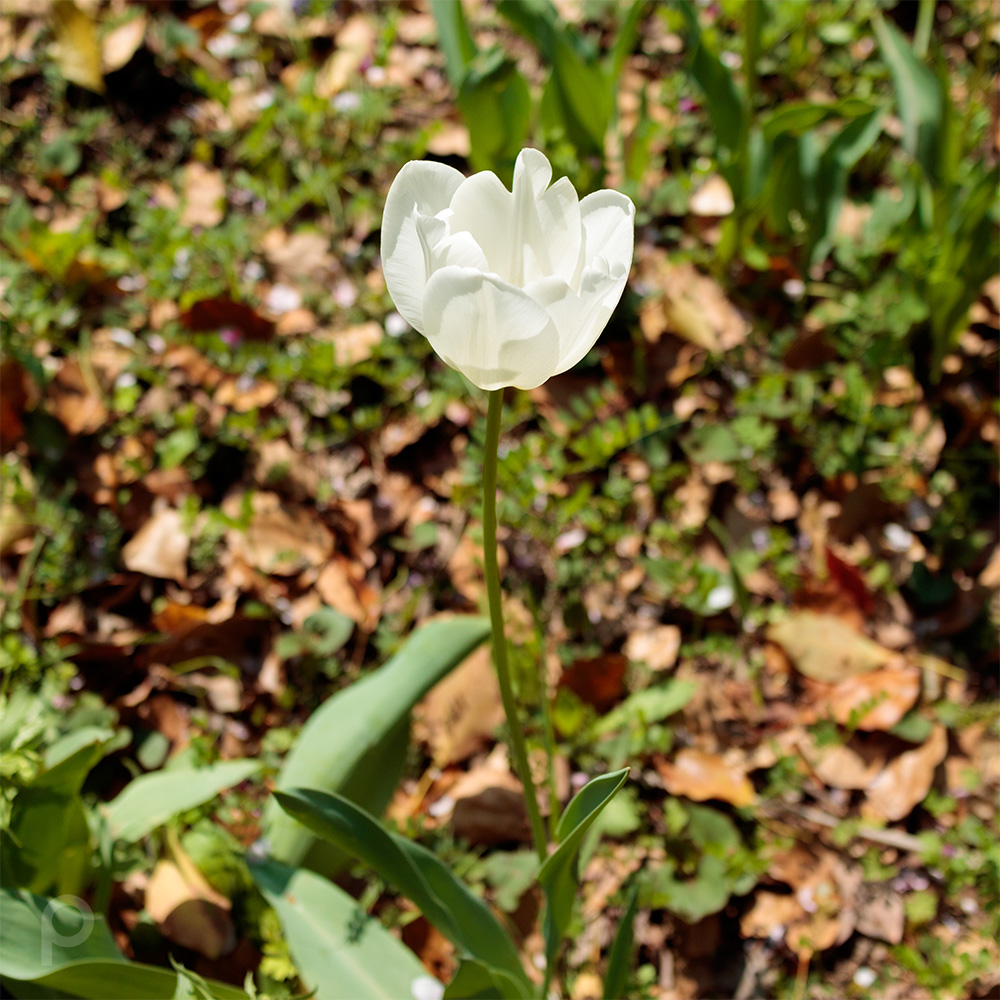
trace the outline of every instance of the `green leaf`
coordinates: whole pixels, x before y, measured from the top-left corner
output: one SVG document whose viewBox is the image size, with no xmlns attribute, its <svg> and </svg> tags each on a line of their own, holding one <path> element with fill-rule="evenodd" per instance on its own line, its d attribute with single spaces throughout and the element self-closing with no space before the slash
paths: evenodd
<svg viewBox="0 0 1000 1000">
<path fill-rule="evenodd" d="M 6 987 L 15 995 L 52 997 L 65 995 L 86 1000 L 174 1000 L 182 978 L 178 972 L 128 961 L 118 950 L 102 917 L 79 909 L 62 901 L 32 894 L 23 890 L 0 889 L 0 974 Z M 248 1000 L 243 991 L 222 983 L 208 982 L 210 995 L 221 1000 Z"/>
<path fill-rule="evenodd" d="M 760 126 L 765 138 L 772 141 L 780 134 L 798 134 L 811 129 L 833 118 L 852 118 L 861 117 L 877 110 L 870 102 L 857 98 L 850 97 L 828 104 L 819 104 L 807 101 L 789 102 L 781 105 L 778 109 L 761 117 Z"/>
<path fill-rule="evenodd" d="M 634 693 L 600 719 L 591 729 L 591 736 L 598 737 L 612 733 L 627 726 L 634 720 L 640 720 L 647 725 L 661 721 L 683 708 L 693 696 L 697 688 L 694 681 L 671 679 L 665 684 L 653 687 Z"/>
<path fill-rule="evenodd" d="M 939 81 L 932 70 L 918 59 L 900 31 L 874 11 L 873 22 L 883 56 L 890 70 L 904 132 L 904 146 L 920 163 L 928 178 L 936 182 L 940 177 L 940 160 L 946 96 Z"/>
<path fill-rule="evenodd" d="M 559 945 L 568 927 L 576 894 L 575 861 L 585 834 L 604 808 L 623 785 L 629 772 L 629 767 L 594 778 L 582 788 L 565 809 L 557 825 L 555 835 L 559 845 L 543 864 L 538 875 L 538 882 L 546 892 L 547 902 L 545 921 L 546 955 L 550 966 L 555 960 Z"/>
<path fill-rule="evenodd" d="M 609 955 L 607 970 L 605 977 L 603 996 L 608 1000 L 616 1000 L 630 996 L 629 988 L 634 921 L 637 911 L 638 890 L 634 885 L 629 894 L 627 905 L 619 923 Z"/>
<path fill-rule="evenodd" d="M 79 792 L 87 775 L 101 757 L 114 734 L 109 730 L 88 727 L 61 739 L 51 747 L 45 759 L 51 765 L 14 796 L 4 839 L 0 841 L 4 882 L 9 886 L 23 887 L 35 892 L 45 892 L 55 883 L 60 893 L 79 889 L 79 859 L 66 853 L 69 845 L 89 842 L 89 834 Z"/>
<path fill-rule="evenodd" d="M 310 718 L 288 755 L 275 783 L 278 791 L 299 787 L 331 792 L 344 790 L 349 781 L 354 789 L 378 788 L 383 767 L 374 755 L 388 735 L 407 718 L 411 708 L 424 694 L 489 635 L 489 622 L 481 617 L 461 616 L 428 623 L 413 633 L 385 665 L 326 701 Z M 301 864 L 316 837 L 283 812 L 274 801 L 267 802 L 262 823 L 273 857 L 291 865 Z M 379 801 L 359 800 L 371 811 L 381 811 L 388 799 L 379 795 Z"/>
<path fill-rule="evenodd" d="M 275 798 L 279 805 L 306 827 L 371 867 L 388 883 L 415 903 L 431 923 L 466 953 L 517 978 L 525 989 L 529 988 L 516 947 L 500 923 L 483 900 L 476 896 L 433 854 L 418 844 L 388 830 L 374 818 L 343 796 L 303 789 L 276 793 Z"/>
<path fill-rule="evenodd" d="M 689 68 L 692 75 L 705 94 L 707 111 L 712 129 L 720 146 L 734 153 L 740 149 L 746 132 L 749 127 L 750 113 L 731 72 L 716 55 L 707 49 L 702 38 L 696 7 L 689 0 L 682 0 L 681 9 L 685 18 L 689 36 Z M 734 196 L 738 193 L 734 187 Z"/>
<path fill-rule="evenodd" d="M 307 870 L 291 868 L 269 860 L 252 864 L 251 870 L 260 889 L 279 917 L 292 957 L 307 988 L 318 991 L 320 997 L 349 997 L 353 1000 L 395 1000 L 414 996 L 413 984 L 427 975 L 417 957 L 373 918 L 364 913 L 355 899 L 327 880 Z"/>
<path fill-rule="evenodd" d="M 458 91 L 456 103 L 469 131 L 470 141 L 470 161 L 475 169 L 492 169 L 506 183 L 510 184 L 516 157 L 525 144 L 529 132 L 531 103 L 528 85 L 512 60 L 507 59 L 498 47 L 478 58 L 469 69 Z"/>
<path fill-rule="evenodd" d="M 452 86 L 457 91 L 461 86 L 469 66 L 476 55 L 477 49 L 468 27 L 461 0 L 432 0 L 431 8 L 438 30 L 440 46 L 445 57 L 447 73 Z"/>
<path fill-rule="evenodd" d="M 260 763 L 252 760 L 221 761 L 200 769 L 180 768 L 143 775 L 136 778 L 107 806 L 107 818 L 112 835 L 118 840 L 136 842 L 177 814 L 208 802 L 222 791 L 245 780 L 260 768 Z"/>
<path fill-rule="evenodd" d="M 466 958 L 461 961 L 459 968 L 451 982 L 444 991 L 443 1000 L 504 1000 L 512 996 L 525 996 L 523 985 L 516 981 L 506 973 L 477 960 Z"/>
</svg>

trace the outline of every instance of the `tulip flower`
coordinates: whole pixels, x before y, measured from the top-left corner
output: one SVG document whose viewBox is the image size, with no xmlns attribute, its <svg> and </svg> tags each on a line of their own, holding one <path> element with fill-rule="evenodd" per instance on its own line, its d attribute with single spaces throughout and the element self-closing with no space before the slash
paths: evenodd
<svg viewBox="0 0 1000 1000">
<path fill-rule="evenodd" d="M 530 147 L 518 154 L 511 193 L 493 172 L 484 171 L 467 178 L 444 163 L 413 161 L 401 168 L 388 193 L 382 224 L 381 252 L 387 288 L 401 316 L 428 339 L 439 356 L 481 389 L 533 388 L 578 363 L 594 345 L 621 297 L 631 267 L 634 238 L 634 206 L 627 196 L 605 189 L 580 199 L 567 177 L 550 185 L 552 168 L 544 154 Z"/>
</svg>

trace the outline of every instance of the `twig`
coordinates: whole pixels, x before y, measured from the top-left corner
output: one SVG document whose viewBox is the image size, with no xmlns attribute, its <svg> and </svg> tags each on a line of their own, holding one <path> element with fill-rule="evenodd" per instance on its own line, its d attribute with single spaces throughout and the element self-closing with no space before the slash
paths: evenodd
<svg viewBox="0 0 1000 1000">
<path fill-rule="evenodd" d="M 921 840 L 913 835 L 894 830 L 871 827 L 860 827 L 852 832 L 852 836 L 908 852 L 921 853 L 924 846 Z M 839 826 L 841 821 L 817 808 L 806 806 L 784 806 L 780 809 L 766 806 L 760 811 L 779 820 L 784 814 L 790 814 L 808 822 L 830 829 L 834 829 Z"/>
</svg>

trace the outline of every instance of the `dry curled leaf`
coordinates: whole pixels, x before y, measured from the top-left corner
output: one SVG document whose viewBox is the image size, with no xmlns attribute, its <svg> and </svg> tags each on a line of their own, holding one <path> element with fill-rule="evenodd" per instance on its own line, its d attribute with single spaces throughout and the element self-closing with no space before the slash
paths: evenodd
<svg viewBox="0 0 1000 1000">
<path fill-rule="evenodd" d="M 902 665 L 897 667 L 888 667 L 844 679 L 835 685 L 815 684 L 814 691 L 817 699 L 838 723 L 866 731 L 885 731 L 894 727 L 915 704 L 920 692 L 921 675 L 918 666 Z"/>
<path fill-rule="evenodd" d="M 784 620 L 769 627 L 767 637 L 782 647 L 797 670 L 809 678 L 828 683 L 836 683 L 846 678 L 872 671 L 885 665 L 899 655 L 879 645 L 858 632 L 838 616 L 798 610 Z"/>
<path fill-rule="evenodd" d="M 190 537 L 184 526 L 183 520 L 179 512 L 170 508 L 164 508 L 152 516 L 125 545 L 122 551 L 123 562 L 127 569 L 154 577 L 183 582 L 186 576 L 186 565 L 190 544 Z"/>
<path fill-rule="evenodd" d="M 231 530 L 227 536 L 232 549 L 244 558 L 249 565 L 262 572 L 282 576 L 292 575 L 308 567 L 320 567 L 333 551 L 333 538 L 328 528 L 306 510 L 285 505 L 277 494 L 268 492 L 255 493 L 252 499 L 253 512 L 247 531 Z M 223 509 L 230 516 L 238 518 L 241 506 L 241 497 L 231 496 L 223 503 Z"/>
<path fill-rule="evenodd" d="M 219 224 L 224 216 L 226 191 L 221 172 L 207 167 L 196 161 L 187 164 L 182 171 L 183 203 L 181 222 L 187 227 L 199 226 L 210 228 Z"/>
<path fill-rule="evenodd" d="M 862 816 L 866 818 L 893 821 L 904 819 L 926 796 L 932 785 L 936 768 L 944 759 L 947 752 L 947 735 L 944 726 L 936 725 L 925 744 L 895 757 L 869 786 L 865 801 L 862 806 Z"/>
<path fill-rule="evenodd" d="M 486 745 L 503 721 L 504 715 L 497 679 L 493 669 L 489 646 L 482 646 L 433 688 L 417 708 L 415 715 L 415 735 L 429 746 L 435 765 L 442 767 L 465 760 Z"/>
<path fill-rule="evenodd" d="M 655 671 L 668 670 L 675 665 L 681 645 L 682 635 L 680 628 L 674 625 L 659 625 L 647 631 L 631 633 L 624 647 L 625 656 L 631 661 L 644 663 Z"/>
<path fill-rule="evenodd" d="M 716 799 L 728 802 L 738 807 L 751 805 L 755 800 L 755 793 L 752 783 L 741 768 L 718 755 L 709 753 L 693 748 L 686 748 L 679 751 L 672 762 L 664 761 L 658 764 L 658 770 L 668 791 L 675 795 L 682 795 L 697 801 Z"/>
<path fill-rule="evenodd" d="M 161 860 L 156 864 L 145 890 L 145 907 L 148 914 L 158 925 L 164 936 L 184 947 L 191 948 L 208 958 L 217 958 L 235 946 L 235 934 L 230 913 L 231 902 L 210 885 L 191 860 L 174 841 L 173 848 L 174 860 Z"/>
<path fill-rule="evenodd" d="M 90 15 L 79 7 L 73 0 L 57 0 L 51 8 L 56 40 L 52 47 L 52 55 L 63 77 L 70 82 L 99 94 L 104 93 L 105 87 L 102 70 L 102 55 L 95 24 Z"/>
<path fill-rule="evenodd" d="M 127 65 L 144 41 L 147 24 L 146 13 L 142 14 L 117 27 L 107 34 L 102 42 L 101 49 L 103 69 L 105 73 L 111 73 L 120 69 Z"/>
</svg>

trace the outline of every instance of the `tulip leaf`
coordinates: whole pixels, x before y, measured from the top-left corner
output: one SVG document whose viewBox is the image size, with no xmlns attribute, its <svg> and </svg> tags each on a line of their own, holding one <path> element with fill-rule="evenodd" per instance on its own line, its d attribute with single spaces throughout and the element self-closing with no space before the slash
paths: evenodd
<svg viewBox="0 0 1000 1000">
<path fill-rule="evenodd" d="M 509 974 L 475 959 L 464 958 L 461 962 L 458 970 L 443 994 L 443 1000 L 504 1000 L 512 996 L 524 996 L 523 984 L 512 978 Z"/>
<path fill-rule="evenodd" d="M 512 60 L 506 58 L 498 47 L 484 54 L 471 65 L 458 89 L 457 104 L 469 131 L 470 145 L 470 161 L 475 169 L 492 169 L 506 184 L 511 182 L 515 158 L 526 142 L 530 126 L 531 97 L 527 83 Z"/>
<path fill-rule="evenodd" d="M 268 860 L 251 865 L 251 870 L 262 893 L 277 913 L 294 962 L 306 986 L 322 996 L 350 997 L 359 1000 L 392 1000 L 418 995 L 412 986 L 427 974 L 417 957 L 376 920 L 366 915 L 356 900 L 331 882 L 306 869 L 293 869 L 274 861 Z"/>
<path fill-rule="evenodd" d="M 302 825 L 371 867 L 388 883 L 415 903 L 431 923 L 465 953 L 512 976 L 528 991 L 528 981 L 522 969 L 516 946 L 484 901 L 475 895 L 433 854 L 418 844 L 391 832 L 365 811 L 342 796 L 304 789 L 275 793 L 276 802 Z"/>
<path fill-rule="evenodd" d="M 939 80 L 931 69 L 919 60 L 901 33 L 876 11 L 874 17 L 874 26 L 881 50 L 891 74 L 904 133 L 903 140 L 905 148 L 918 160 L 929 180 L 939 180 L 939 165 L 942 152 L 942 135 L 946 114 L 946 95 Z"/>
<path fill-rule="evenodd" d="M 685 17 L 689 34 L 690 68 L 692 75 L 706 95 L 706 107 L 711 125 L 720 146 L 735 154 L 740 148 L 750 123 L 750 112 L 731 72 L 714 53 L 707 49 L 703 41 L 699 24 L 697 10 L 689 0 L 682 0 L 681 9 Z M 734 187 L 734 194 L 739 194 Z"/>
<path fill-rule="evenodd" d="M 0 976 L 6 989 L 13 995 L 43 997 L 66 996 L 89 1000 L 172 1000 L 175 996 L 190 995 L 190 984 L 197 981 L 203 995 L 225 1000 L 248 1000 L 244 991 L 223 983 L 207 982 L 182 969 L 175 971 L 128 961 L 119 951 L 102 916 L 78 908 L 64 901 L 5 888 L 0 890 Z M 180 992 L 185 985 L 189 992 Z"/>
<path fill-rule="evenodd" d="M 559 845 L 543 864 L 538 875 L 538 882 L 546 892 L 547 902 L 545 921 L 546 955 L 550 966 L 555 961 L 558 947 L 569 925 L 576 893 L 575 865 L 582 841 L 589 828 L 625 782 L 629 767 L 596 777 L 582 788 L 565 809 L 556 827 L 555 837 Z"/>
<path fill-rule="evenodd" d="M 629 996 L 629 981 L 631 969 L 631 956 L 634 936 L 633 930 L 637 907 L 638 889 L 634 885 L 629 894 L 625 910 L 620 919 L 612 946 L 609 953 L 607 969 L 605 976 L 603 996 L 609 1000 L 615 1000 Z"/>
<path fill-rule="evenodd" d="M 260 769 L 260 762 L 253 760 L 220 761 L 201 769 L 184 767 L 142 775 L 134 779 L 107 807 L 107 818 L 111 834 L 115 839 L 128 842 L 136 842 L 177 814 L 206 803 L 225 789 L 240 783 Z"/>
<path fill-rule="evenodd" d="M 372 812 L 381 812 L 393 790 L 384 779 L 386 759 L 382 753 L 390 736 L 406 723 L 411 707 L 433 686 L 489 635 L 489 621 L 473 615 L 429 622 L 413 633 L 388 663 L 332 697 L 313 713 L 288 755 L 276 781 L 279 790 L 301 787 L 329 791 L 348 791 Z M 295 866 L 301 864 L 316 838 L 269 800 L 264 813 L 264 828 L 273 858 Z"/>
<path fill-rule="evenodd" d="M 440 46 L 445 57 L 446 69 L 453 88 L 457 91 L 461 86 L 469 67 L 477 53 L 477 48 L 466 21 L 462 0 L 432 0 L 431 9 L 437 26 Z"/>
</svg>

